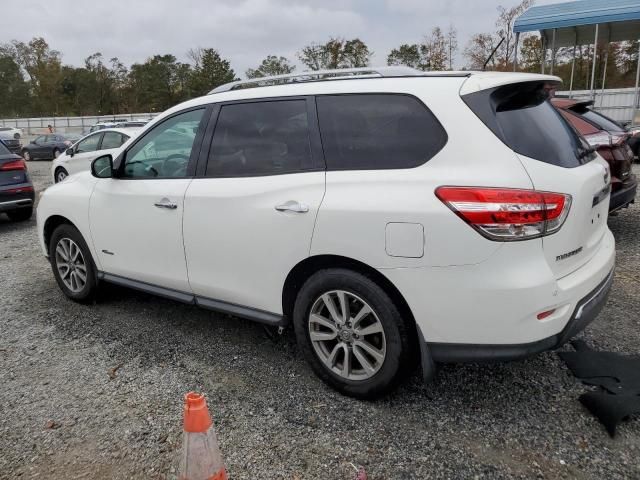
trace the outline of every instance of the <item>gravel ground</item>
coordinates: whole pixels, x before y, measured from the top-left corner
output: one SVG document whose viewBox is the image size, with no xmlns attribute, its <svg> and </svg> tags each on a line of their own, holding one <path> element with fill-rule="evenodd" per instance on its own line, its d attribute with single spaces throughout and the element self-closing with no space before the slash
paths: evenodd
<svg viewBox="0 0 640 480">
<path fill-rule="evenodd" d="M 365 466 L 371 479 L 450 478 L 640 478 L 640 417 L 621 424 L 617 438 L 610 439 L 601 425 L 577 401 L 584 389 L 553 352 L 526 361 L 489 366 L 457 365 L 442 367 L 435 383 L 424 387 L 416 374 L 390 397 L 371 403 L 345 398 L 320 383 L 300 356 L 291 332 L 271 340 L 260 325 L 113 286 L 106 288 L 96 305 L 82 306 L 65 299 L 37 245 L 35 221 L 12 225 L 4 217 L 0 218 L 0 433 L 0 478 L 139 478 L 176 479 L 181 443 L 182 394 L 193 389 L 206 392 L 231 479 L 354 479 L 352 463 Z M 640 300 L 636 292 L 640 278 L 640 203 L 609 221 L 618 242 L 618 265 L 614 290 L 599 320 L 586 331 L 585 339 L 596 348 L 638 353 Z M 50 162 L 30 162 L 29 167 L 39 191 L 48 185 Z"/>
</svg>

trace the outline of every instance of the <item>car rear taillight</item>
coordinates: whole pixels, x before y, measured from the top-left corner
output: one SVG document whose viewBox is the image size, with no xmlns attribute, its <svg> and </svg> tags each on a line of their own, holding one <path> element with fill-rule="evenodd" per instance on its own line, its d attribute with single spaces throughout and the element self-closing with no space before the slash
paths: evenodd
<svg viewBox="0 0 640 480">
<path fill-rule="evenodd" d="M 551 234 L 560 229 L 569 212 L 571 201 L 571 195 L 531 190 L 475 187 L 452 187 L 444 186 L 436 189 L 435 195 L 455 213 L 484 236 L 492 240 L 503 241 L 525 240 Z"/>
<path fill-rule="evenodd" d="M 600 132 L 594 134 L 584 135 L 585 141 L 586 139 L 590 146 L 595 147 L 606 146 L 610 146 L 612 143 L 611 137 L 608 133 L 604 132 Z"/>
<path fill-rule="evenodd" d="M 25 162 L 23 159 L 20 159 L 0 165 L 0 171 L 18 171 L 16 170 L 26 171 L 27 167 Z"/>
</svg>

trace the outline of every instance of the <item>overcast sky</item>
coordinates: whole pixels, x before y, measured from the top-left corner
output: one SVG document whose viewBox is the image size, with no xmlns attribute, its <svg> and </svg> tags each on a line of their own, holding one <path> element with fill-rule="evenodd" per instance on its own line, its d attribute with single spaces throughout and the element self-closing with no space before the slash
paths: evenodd
<svg viewBox="0 0 640 480">
<path fill-rule="evenodd" d="M 436 25 L 446 30 L 451 23 L 457 28 L 460 53 L 472 34 L 493 30 L 499 4 L 508 7 L 518 4 L 518 0 L 228 0 L 113 0 L 105 1 L 71 0 L 21 0 L 2 2 L 2 16 L 5 20 L 0 31 L 0 44 L 14 39 L 26 41 L 35 36 L 43 36 L 51 47 L 62 52 L 65 64 L 81 65 L 86 56 L 99 51 L 106 59 L 116 56 L 127 65 L 143 61 L 151 55 L 170 53 L 183 61 L 187 61 L 186 52 L 193 47 L 213 47 L 229 60 L 237 75 L 244 76 L 245 69 L 257 66 L 264 57 L 270 54 L 286 56 L 297 64 L 296 52 L 307 43 L 326 41 L 331 35 L 349 38 L 360 37 L 374 52 L 373 65 L 384 65 L 390 49 L 403 43 L 417 42 Z M 455 66 L 462 67 L 465 61 L 459 53 Z M 557 3 L 557 0 L 538 0 L 536 4 Z"/>
</svg>

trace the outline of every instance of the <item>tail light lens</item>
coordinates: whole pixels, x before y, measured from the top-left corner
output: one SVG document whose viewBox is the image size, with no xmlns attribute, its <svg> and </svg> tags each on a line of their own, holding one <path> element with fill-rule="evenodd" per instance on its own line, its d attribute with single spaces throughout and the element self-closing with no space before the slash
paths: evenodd
<svg viewBox="0 0 640 480">
<path fill-rule="evenodd" d="M 0 165 L 0 171 L 14 171 L 19 170 L 26 171 L 27 169 L 25 161 L 22 159 L 18 159 L 20 160 L 17 160 Z"/>
<path fill-rule="evenodd" d="M 438 198 L 462 219 L 487 238 L 498 241 L 511 241 L 531 239 L 554 233 L 560 229 L 568 214 L 571 202 L 571 195 L 531 190 L 492 188 L 460 187 L 439 187 L 435 193 Z"/>
<path fill-rule="evenodd" d="M 597 133 L 588 135 L 584 135 L 585 140 L 586 139 L 590 146 L 595 147 L 605 146 L 609 146 L 612 144 L 611 137 L 608 133 L 604 132 Z"/>
</svg>

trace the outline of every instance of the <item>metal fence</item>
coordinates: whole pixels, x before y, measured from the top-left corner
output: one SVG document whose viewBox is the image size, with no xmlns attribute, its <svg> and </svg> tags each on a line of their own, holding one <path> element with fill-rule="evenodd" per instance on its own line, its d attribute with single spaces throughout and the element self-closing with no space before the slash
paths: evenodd
<svg viewBox="0 0 640 480">
<path fill-rule="evenodd" d="M 8 118 L 0 119 L 0 127 L 14 127 L 22 129 L 23 133 L 23 138 L 30 139 L 38 135 L 49 133 L 49 125 L 55 132 L 81 135 L 93 125 L 102 122 L 127 121 L 141 119 L 147 120 L 157 115 L 157 113 L 137 113 L 133 114 L 128 114 L 101 116 L 59 117 L 23 118 Z"/>
<path fill-rule="evenodd" d="M 640 124 L 640 118 L 633 119 L 634 113 L 635 88 L 622 88 L 618 89 L 614 89 L 596 90 L 595 99 L 593 108 L 598 111 L 611 118 L 620 122 L 624 122 L 633 121 L 634 124 Z M 574 98 L 582 100 L 592 100 L 592 93 L 590 90 L 574 90 L 571 95 Z M 569 96 L 569 91 L 556 92 L 557 95 Z"/>
</svg>

